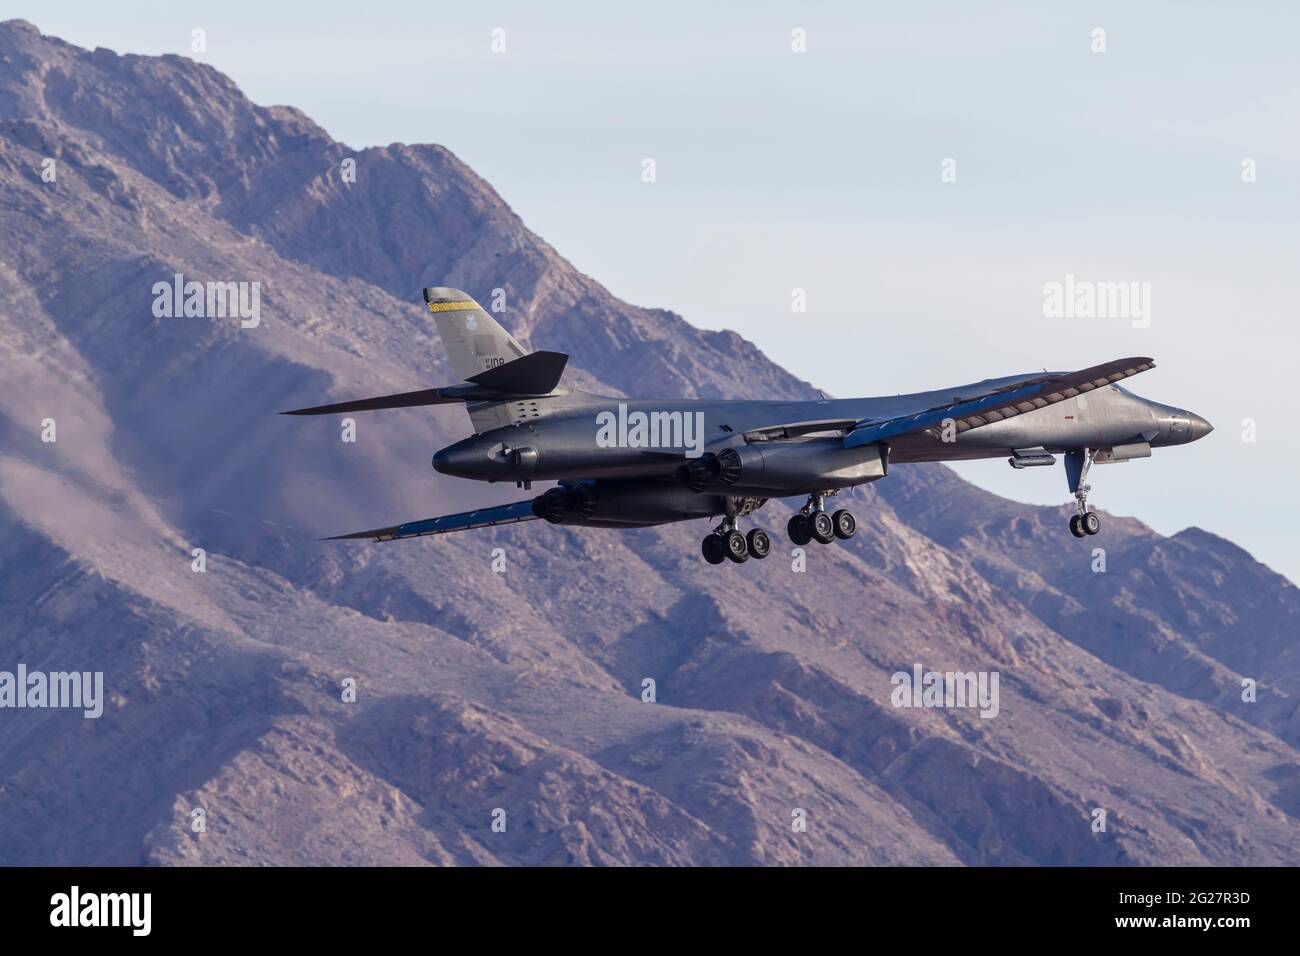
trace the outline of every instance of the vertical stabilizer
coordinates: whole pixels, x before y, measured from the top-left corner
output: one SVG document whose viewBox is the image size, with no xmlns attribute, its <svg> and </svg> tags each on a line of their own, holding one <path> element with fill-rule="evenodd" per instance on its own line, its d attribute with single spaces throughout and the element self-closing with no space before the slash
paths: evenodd
<svg viewBox="0 0 1300 956">
<path fill-rule="evenodd" d="M 458 380 L 464 381 L 529 354 L 519 343 L 466 293 L 452 288 L 424 288 L 424 297 L 431 316 L 436 325 L 449 359 L 452 371 Z"/>
</svg>

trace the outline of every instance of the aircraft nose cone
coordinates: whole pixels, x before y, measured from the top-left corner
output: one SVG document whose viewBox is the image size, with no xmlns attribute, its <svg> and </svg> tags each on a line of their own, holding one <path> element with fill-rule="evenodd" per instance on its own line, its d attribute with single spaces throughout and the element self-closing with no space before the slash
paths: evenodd
<svg viewBox="0 0 1300 956">
<path fill-rule="evenodd" d="M 1207 420 L 1200 416 L 1193 413 L 1189 413 L 1190 435 L 1190 440 L 1195 441 L 1206 436 L 1212 432 L 1215 428 Z"/>
<path fill-rule="evenodd" d="M 432 459 L 432 467 L 439 473 L 457 476 L 465 476 L 474 470 L 473 466 L 478 463 L 479 456 L 473 450 L 458 443 L 442 449 L 435 453 Z"/>
</svg>

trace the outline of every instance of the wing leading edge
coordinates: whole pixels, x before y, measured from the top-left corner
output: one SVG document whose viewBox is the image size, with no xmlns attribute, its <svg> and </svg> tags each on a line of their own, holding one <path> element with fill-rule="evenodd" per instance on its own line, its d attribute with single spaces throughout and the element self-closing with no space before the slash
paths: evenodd
<svg viewBox="0 0 1300 956">
<path fill-rule="evenodd" d="M 962 401 L 935 406 L 913 414 L 886 419 L 860 421 L 843 439 L 845 447 L 855 447 L 933 429 L 947 419 L 953 419 L 958 433 L 1063 401 L 1153 368 L 1155 363 L 1151 358 L 1125 358 L 1073 372 L 1047 375 L 995 389 L 984 395 Z"/>
<path fill-rule="evenodd" d="M 330 537 L 323 540 L 367 539 L 378 541 L 387 541 L 529 521 L 539 517 L 533 511 L 532 499 L 524 501 L 445 516 L 410 522 L 398 525 Z"/>
</svg>

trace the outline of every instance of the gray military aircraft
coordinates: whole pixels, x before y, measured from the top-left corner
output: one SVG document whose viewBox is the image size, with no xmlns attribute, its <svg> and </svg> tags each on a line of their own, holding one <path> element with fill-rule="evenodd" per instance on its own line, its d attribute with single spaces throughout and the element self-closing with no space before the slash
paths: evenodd
<svg viewBox="0 0 1300 956">
<path fill-rule="evenodd" d="M 467 294 L 451 288 L 428 288 L 423 295 L 461 384 L 284 412 L 290 415 L 315 415 L 457 403 L 465 404 L 476 434 L 436 452 L 431 465 L 440 473 L 489 482 L 511 481 L 530 491 L 534 481 L 553 480 L 559 484 L 529 500 L 339 536 L 384 541 L 541 519 L 555 524 L 613 528 L 637 528 L 684 520 L 720 517 L 722 522 L 703 540 L 702 554 L 710 564 L 767 557 L 773 544 L 761 527 L 742 534 L 738 524 L 773 498 L 807 495 L 806 502 L 787 524 L 787 535 L 796 545 L 852 538 L 857 522 L 849 509 L 826 511 L 826 500 L 843 490 L 885 477 L 891 464 L 1007 456 L 1012 468 L 1051 466 L 1060 453 L 1077 508 L 1068 525 L 1075 538 L 1099 533 L 1100 519 L 1087 503 L 1090 466 L 1149 457 L 1153 448 L 1190 443 L 1208 434 L 1213 426 L 1195 413 L 1140 398 L 1114 383 L 1155 366 L 1150 358 L 1125 358 L 1073 372 L 1029 373 L 933 391 L 887 397 L 807 401 L 637 400 L 600 396 L 559 384 L 569 356 L 549 351 L 528 352 Z"/>
</svg>

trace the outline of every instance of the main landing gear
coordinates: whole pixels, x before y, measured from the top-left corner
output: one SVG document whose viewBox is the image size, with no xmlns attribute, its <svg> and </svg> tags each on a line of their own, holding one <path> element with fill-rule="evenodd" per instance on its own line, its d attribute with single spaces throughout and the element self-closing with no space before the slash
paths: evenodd
<svg viewBox="0 0 1300 956">
<path fill-rule="evenodd" d="M 716 565 L 728 559 L 738 564 L 746 561 L 751 557 L 762 559 L 770 554 L 772 545 L 771 540 L 766 532 L 759 528 L 751 529 L 746 535 L 737 529 L 735 516 L 728 516 L 715 530 L 703 539 L 701 547 L 702 554 L 708 563 Z"/>
<path fill-rule="evenodd" d="M 794 544 L 802 546 L 814 540 L 827 545 L 836 539 L 847 540 L 856 533 L 856 520 L 850 511 L 842 509 L 829 513 L 824 510 L 823 498 L 836 492 L 821 492 L 812 494 L 803 508 L 792 517 L 787 526 L 787 533 Z M 762 559 L 771 553 L 772 543 L 769 535 L 757 527 L 744 534 L 737 529 L 737 513 L 724 518 L 720 525 L 702 540 L 701 550 L 706 562 L 716 565 L 728 560 L 741 564 L 751 557 Z"/>
<path fill-rule="evenodd" d="M 814 493 L 802 509 L 792 516 L 787 526 L 787 533 L 791 541 L 796 545 L 803 546 L 814 540 L 827 545 L 837 538 L 847 540 L 853 536 L 856 531 L 856 520 L 850 511 L 842 508 L 829 515 L 824 509 L 823 504 L 824 493 Z"/>
<path fill-rule="evenodd" d="M 1080 449 L 1067 452 L 1065 456 L 1065 468 L 1070 489 L 1076 500 L 1078 513 L 1070 517 L 1069 524 L 1071 533 L 1077 538 L 1098 534 L 1100 525 L 1099 514 L 1088 509 L 1087 498 L 1090 488 L 1086 483 L 1086 478 L 1097 450 Z"/>
</svg>

